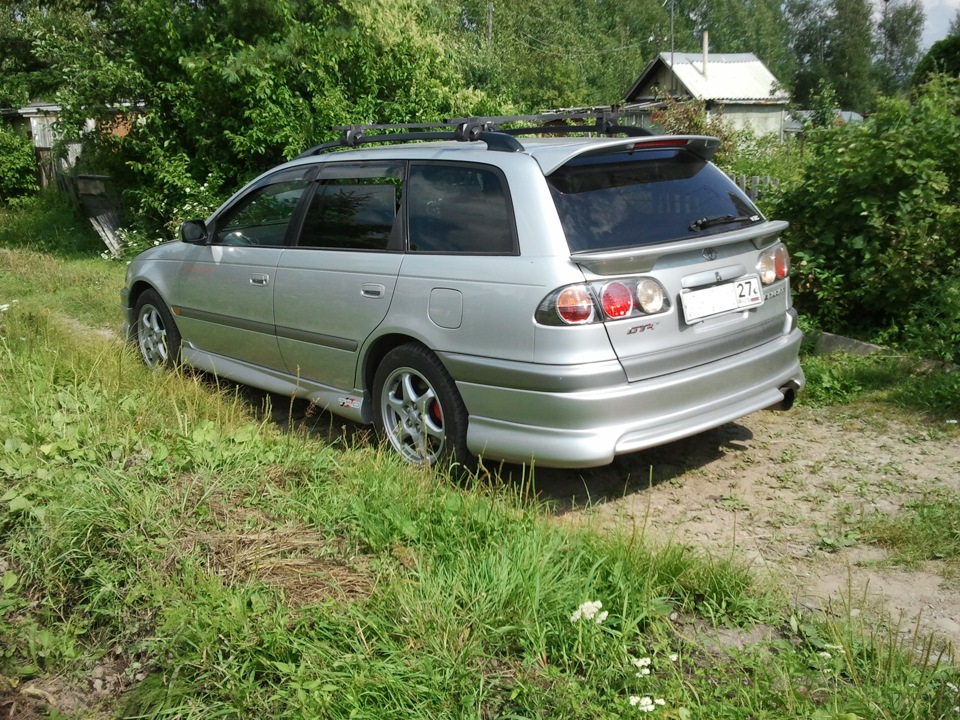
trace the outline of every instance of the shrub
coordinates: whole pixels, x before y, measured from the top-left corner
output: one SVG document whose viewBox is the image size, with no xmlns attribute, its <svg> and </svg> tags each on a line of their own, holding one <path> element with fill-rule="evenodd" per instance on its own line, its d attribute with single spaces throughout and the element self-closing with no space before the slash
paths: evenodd
<svg viewBox="0 0 960 720">
<path fill-rule="evenodd" d="M 824 328 L 873 338 L 883 333 L 887 340 L 906 340 L 904 328 L 921 329 L 928 319 L 917 315 L 939 305 L 935 299 L 944 295 L 949 280 L 960 270 L 960 166 L 955 162 L 960 150 L 960 81 L 938 78 L 924 87 L 913 103 L 902 99 L 884 100 L 876 114 L 862 124 L 812 130 L 807 141 L 808 151 L 801 180 L 782 191 L 777 214 L 791 221 L 790 244 L 794 256 L 796 301 L 801 310 L 814 316 Z"/>
<path fill-rule="evenodd" d="M 36 189 L 36 165 L 33 146 L 29 139 L 24 135 L 0 126 L 0 200 L 6 200 L 28 194 Z"/>
</svg>

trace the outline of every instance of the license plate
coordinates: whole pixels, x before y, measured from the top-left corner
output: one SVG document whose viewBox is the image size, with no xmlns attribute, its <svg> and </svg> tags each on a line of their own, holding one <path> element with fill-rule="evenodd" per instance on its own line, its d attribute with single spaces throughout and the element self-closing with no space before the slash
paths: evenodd
<svg viewBox="0 0 960 720">
<path fill-rule="evenodd" d="M 762 305 L 763 297 L 760 290 L 761 286 L 758 276 L 750 276 L 733 282 L 708 288 L 686 292 L 680 295 L 686 323 L 691 324 L 707 317 L 730 311 Z"/>
</svg>

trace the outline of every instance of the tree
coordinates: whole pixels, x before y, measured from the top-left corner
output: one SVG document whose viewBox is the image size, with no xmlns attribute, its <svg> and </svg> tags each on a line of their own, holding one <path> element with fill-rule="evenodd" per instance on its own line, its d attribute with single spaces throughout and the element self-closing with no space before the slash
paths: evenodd
<svg viewBox="0 0 960 720">
<path fill-rule="evenodd" d="M 794 78 L 794 98 L 802 106 L 808 105 L 824 80 L 833 88 L 842 107 L 863 113 L 872 107 L 876 93 L 875 76 L 872 69 L 875 43 L 872 10 L 869 0 L 787 0 L 787 15 L 791 30 L 790 46 L 796 56 L 797 68 Z"/>
<path fill-rule="evenodd" d="M 931 76 L 938 74 L 944 74 L 956 77 L 960 72 L 960 35 L 950 35 L 934 44 L 917 65 L 913 75 L 912 84 L 915 88 L 921 86 L 930 80 Z"/>
<path fill-rule="evenodd" d="M 825 0 L 787 0 L 785 7 L 789 31 L 788 42 L 796 64 L 792 82 L 795 101 L 802 107 L 807 107 L 812 97 L 823 82 L 830 84 L 827 63 L 830 34 L 828 9 Z"/>
<path fill-rule="evenodd" d="M 842 108 L 864 113 L 872 107 L 876 95 L 872 67 L 874 51 L 872 8 L 869 0 L 832 0 L 832 15 L 830 23 L 830 39 L 826 62 L 829 76 Z"/>
<path fill-rule="evenodd" d="M 343 0 L 337 3 L 315 0 L 126 0 L 113 2 L 50 1 L 23 8 L 20 22 L 32 29 L 32 53 L 39 64 L 58 68 L 63 77 L 56 98 L 62 107 L 61 128 L 67 138 L 85 142 L 84 162 L 116 176 L 131 214 L 154 228 L 178 218 L 181 208 L 204 191 L 208 205 L 221 198 L 223 192 L 310 145 L 335 136 L 334 126 L 361 121 L 417 121 L 493 110 L 483 93 L 466 88 L 445 38 L 430 30 L 423 18 L 432 6 L 427 0 Z M 88 117 L 99 121 L 97 133 L 83 133 Z"/>
<path fill-rule="evenodd" d="M 960 35 L 960 7 L 955 12 L 954 16 L 951 21 L 948 28 L 948 36 Z"/>
<path fill-rule="evenodd" d="M 899 4 L 894 0 L 884 0 L 882 19 L 878 22 L 879 42 L 879 56 L 876 63 L 877 83 L 883 93 L 891 95 L 906 88 L 921 57 L 920 44 L 925 18 L 921 0 L 907 0 Z"/>
</svg>

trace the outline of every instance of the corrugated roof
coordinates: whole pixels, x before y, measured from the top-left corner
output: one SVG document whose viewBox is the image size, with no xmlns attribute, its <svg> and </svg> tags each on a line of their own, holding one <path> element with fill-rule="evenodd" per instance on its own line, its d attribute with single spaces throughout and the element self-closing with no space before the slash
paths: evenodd
<svg viewBox="0 0 960 720">
<path fill-rule="evenodd" d="M 767 68 L 753 53 L 717 54 L 708 54 L 706 74 L 704 74 L 703 53 L 661 52 L 657 59 L 647 66 L 627 95 L 627 101 L 635 100 L 638 93 L 654 75 L 657 65 L 661 63 L 669 69 L 673 57 L 673 73 L 689 94 L 696 99 L 730 103 L 758 102 L 775 103 L 787 103 L 790 97 Z"/>
</svg>

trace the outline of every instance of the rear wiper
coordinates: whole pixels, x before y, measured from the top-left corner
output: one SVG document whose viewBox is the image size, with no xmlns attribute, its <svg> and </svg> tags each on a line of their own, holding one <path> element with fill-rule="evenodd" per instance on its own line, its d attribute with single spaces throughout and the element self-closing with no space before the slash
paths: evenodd
<svg viewBox="0 0 960 720">
<path fill-rule="evenodd" d="M 698 231 L 709 227 L 740 222 L 757 222 L 761 217 L 757 215 L 748 216 L 744 215 L 737 216 L 729 214 L 716 216 L 699 218 L 689 224 L 689 231 Z"/>
</svg>

